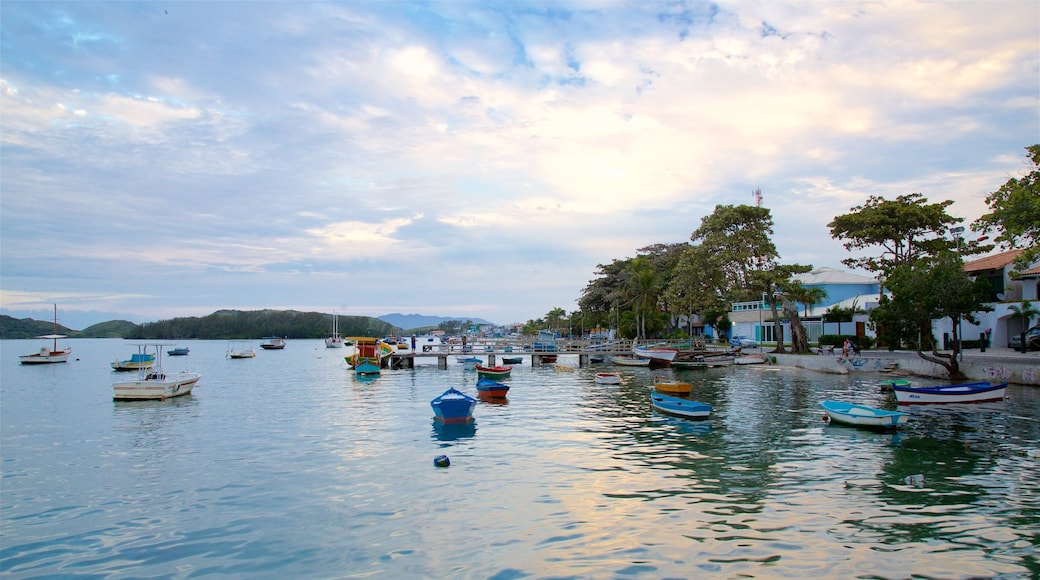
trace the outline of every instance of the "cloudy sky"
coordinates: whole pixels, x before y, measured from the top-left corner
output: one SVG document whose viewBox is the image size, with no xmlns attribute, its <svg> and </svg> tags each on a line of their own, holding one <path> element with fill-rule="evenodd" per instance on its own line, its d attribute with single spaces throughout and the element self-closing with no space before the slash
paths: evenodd
<svg viewBox="0 0 1040 580">
<path fill-rule="evenodd" d="M 0 124 L 0 307 L 5 314 L 48 318 L 55 302 L 62 322 L 75 329 L 113 318 L 147 321 L 212 313 L 216 309 L 294 309 L 376 316 L 394 312 L 482 318 L 499 323 L 524 322 L 559 307 L 570 311 L 599 264 L 633 256 L 647 244 L 684 242 L 717 204 L 752 204 L 758 187 L 775 221 L 774 238 L 783 262 L 842 268 L 846 252 L 825 224 L 875 194 L 889 198 L 918 191 L 931 201 L 955 199 L 951 213 L 972 221 L 985 211 L 984 196 L 1029 168 L 1025 147 L 1040 141 L 1040 2 L 1016 2 L 335 2 L 4 2 L 0 5 L 2 114 Z"/>
</svg>

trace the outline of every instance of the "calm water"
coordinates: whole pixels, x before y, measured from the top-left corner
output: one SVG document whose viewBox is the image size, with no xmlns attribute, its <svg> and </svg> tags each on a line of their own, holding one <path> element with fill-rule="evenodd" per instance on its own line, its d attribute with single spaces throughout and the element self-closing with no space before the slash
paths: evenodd
<svg viewBox="0 0 1040 580">
<path fill-rule="evenodd" d="M 187 342 L 191 355 L 167 359 L 167 369 L 191 368 L 204 374 L 193 395 L 164 402 L 113 403 L 111 360 L 126 358 L 137 349 L 120 340 L 77 340 L 69 364 L 22 368 L 16 356 L 37 350 L 39 341 L 0 342 L 0 467 L 0 569 L 9 579 L 47 576 L 190 577 L 219 574 L 242 577 L 587 578 L 740 577 L 1024 578 L 1040 576 L 1040 389 L 1012 386 L 1008 401 L 968 407 L 912 407 L 911 424 L 894 435 L 824 425 L 818 402 L 832 398 L 894 408 L 894 398 L 876 388 L 877 375 L 858 377 L 747 367 L 701 371 L 662 371 L 694 382 L 694 397 L 716 407 L 710 422 L 697 423 L 654 415 L 647 401 L 648 370 L 609 367 L 626 375 L 623 385 L 595 385 L 591 377 L 602 365 L 567 373 L 525 364 L 513 370 L 508 404 L 478 404 L 475 425 L 442 429 L 432 422 L 429 400 L 451 385 L 475 395 L 475 376 L 451 359 L 448 371 L 427 365 L 358 381 L 342 362 L 343 351 L 326 349 L 321 341 L 290 341 L 284 351 L 259 351 L 256 359 L 226 360 L 224 341 Z M 924 486 L 904 485 L 905 476 L 923 474 Z M 451 467 L 436 468 L 432 458 L 448 454 Z"/>
</svg>

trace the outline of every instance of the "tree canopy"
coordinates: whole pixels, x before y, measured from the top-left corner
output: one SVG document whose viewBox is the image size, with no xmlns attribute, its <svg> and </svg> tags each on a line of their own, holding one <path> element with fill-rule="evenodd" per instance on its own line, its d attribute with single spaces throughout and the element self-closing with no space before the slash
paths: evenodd
<svg viewBox="0 0 1040 580">
<path fill-rule="evenodd" d="M 860 268 L 886 276 L 899 265 L 912 263 L 921 257 L 938 255 L 941 251 L 953 248 L 958 242 L 944 238 L 952 225 L 962 222 L 964 218 L 959 218 L 949 215 L 946 210 L 954 201 L 947 200 L 930 205 L 920 192 L 899 196 L 894 200 L 887 200 L 879 196 L 870 196 L 865 204 L 851 208 L 850 213 L 837 216 L 828 224 L 832 237 L 844 241 L 844 247 L 850 252 L 879 246 L 882 251 L 880 255 L 846 259 L 841 262 L 851 268 Z M 975 247 L 963 247 L 962 252 L 966 254 L 976 253 Z"/>
<path fill-rule="evenodd" d="M 996 191 L 988 195 L 985 200 L 991 211 L 972 223 L 972 230 L 980 232 L 995 230 L 997 234 L 994 240 L 1013 248 L 1022 248 L 1026 251 L 1019 257 L 1019 264 L 1023 266 L 1030 264 L 1040 256 L 1040 145 L 1033 145 L 1026 148 L 1028 156 L 1033 164 L 1033 169 L 1021 178 L 1011 178 Z"/>
</svg>

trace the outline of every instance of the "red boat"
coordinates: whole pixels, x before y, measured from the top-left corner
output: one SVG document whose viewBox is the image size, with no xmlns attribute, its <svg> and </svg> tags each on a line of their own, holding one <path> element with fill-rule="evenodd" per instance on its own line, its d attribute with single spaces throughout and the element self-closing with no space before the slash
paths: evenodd
<svg viewBox="0 0 1040 580">
<path fill-rule="evenodd" d="M 491 367 L 479 365 L 475 366 L 479 377 L 496 378 L 501 378 L 509 376 L 512 368 L 511 366 L 493 366 Z"/>
</svg>

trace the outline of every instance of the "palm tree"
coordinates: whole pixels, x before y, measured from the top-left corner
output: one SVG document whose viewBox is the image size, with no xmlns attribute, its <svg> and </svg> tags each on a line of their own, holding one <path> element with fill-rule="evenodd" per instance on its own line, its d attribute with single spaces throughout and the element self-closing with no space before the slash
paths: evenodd
<svg viewBox="0 0 1040 580">
<path fill-rule="evenodd" d="M 660 289 L 657 275 L 644 258 L 637 258 L 631 262 L 629 277 L 626 284 L 626 293 L 631 301 L 636 318 L 637 332 L 640 338 L 646 339 L 646 319 L 656 306 L 659 298 Z"/>
<path fill-rule="evenodd" d="M 556 307 L 549 311 L 545 317 L 548 325 L 548 329 L 555 332 L 563 319 L 566 317 L 566 311 L 560 307 Z"/>
</svg>

